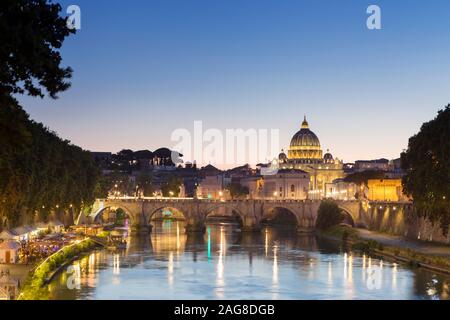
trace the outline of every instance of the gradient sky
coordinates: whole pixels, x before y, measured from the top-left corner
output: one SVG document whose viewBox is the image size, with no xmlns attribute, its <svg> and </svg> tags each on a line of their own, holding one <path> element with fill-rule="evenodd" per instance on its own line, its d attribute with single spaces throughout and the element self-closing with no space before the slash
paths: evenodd
<svg viewBox="0 0 450 320">
<path fill-rule="evenodd" d="M 307 114 L 311 129 L 318 135 L 324 150 L 329 148 L 334 155 L 347 161 L 385 157 L 395 159 L 406 146 L 410 136 L 417 133 L 422 123 L 435 117 L 437 111 L 450 102 L 450 1 L 382 1 L 218 0 L 82 0 L 60 1 L 65 8 L 70 4 L 80 5 L 82 12 L 82 30 L 67 40 L 62 51 L 64 63 L 74 69 L 72 88 L 59 96 L 59 100 L 22 98 L 20 100 L 33 119 L 44 123 L 61 136 L 84 148 L 94 151 L 118 151 L 123 148 L 154 150 L 159 147 L 175 145 L 170 140 L 171 131 L 178 128 L 193 130 L 193 120 L 202 120 L 205 128 L 280 128 L 281 146 L 287 148 L 292 135 L 300 128 L 303 115 Z M 382 12 L 382 30 L 371 31 L 366 28 L 366 9 L 371 4 L 380 5 Z"/>
</svg>

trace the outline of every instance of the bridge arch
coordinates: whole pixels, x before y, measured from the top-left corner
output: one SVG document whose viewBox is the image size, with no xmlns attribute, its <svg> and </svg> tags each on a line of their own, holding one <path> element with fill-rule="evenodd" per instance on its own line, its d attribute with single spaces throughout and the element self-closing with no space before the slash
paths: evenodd
<svg viewBox="0 0 450 320">
<path fill-rule="evenodd" d="M 112 204 L 98 209 L 90 214 L 89 216 L 92 222 L 94 223 L 98 222 L 98 220 L 103 214 L 106 210 L 113 210 L 122 209 L 130 220 L 131 223 L 134 223 L 135 219 L 135 218 L 132 213 L 126 206 L 114 204 Z"/>
<path fill-rule="evenodd" d="M 264 223 L 272 218 L 272 220 L 279 219 L 285 219 L 285 224 L 289 224 L 289 220 L 295 223 L 295 227 L 301 226 L 301 217 L 299 213 L 294 209 L 288 206 L 280 204 L 276 204 L 271 206 L 265 207 L 262 213 L 261 222 Z"/>
<path fill-rule="evenodd" d="M 352 226 L 353 227 L 357 226 L 359 219 L 360 210 L 361 206 L 360 202 L 350 201 L 341 201 L 337 203 L 339 208 L 344 214 L 345 218 L 344 222 L 346 222 Z"/>
<path fill-rule="evenodd" d="M 231 211 L 231 215 L 224 215 L 224 217 L 237 217 L 242 225 L 245 220 L 245 216 L 240 209 L 233 205 L 228 203 L 218 203 L 207 207 L 203 213 L 203 217 L 202 217 L 205 223 L 210 215 L 214 212 L 219 210 L 223 208 L 225 209 L 229 209 Z"/>
<path fill-rule="evenodd" d="M 339 207 L 344 216 L 344 218 L 343 223 L 347 224 L 354 228 L 356 226 L 356 222 L 354 218 L 350 212 L 347 209 L 340 206 Z"/>
<path fill-rule="evenodd" d="M 147 218 L 148 222 L 149 223 L 154 219 L 156 214 L 161 211 L 165 209 L 166 209 L 170 210 L 176 214 L 177 218 L 181 218 L 181 219 L 185 220 L 189 217 L 188 216 L 184 209 L 176 206 L 174 206 L 170 204 L 165 204 L 167 205 L 162 205 L 155 207 L 150 210 Z"/>
</svg>

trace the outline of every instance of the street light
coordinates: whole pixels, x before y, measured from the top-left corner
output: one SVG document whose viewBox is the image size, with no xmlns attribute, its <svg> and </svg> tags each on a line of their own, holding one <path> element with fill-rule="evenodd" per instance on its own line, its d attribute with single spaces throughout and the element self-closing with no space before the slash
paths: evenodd
<svg viewBox="0 0 450 320">
<path fill-rule="evenodd" d="M 169 192 L 169 193 L 172 198 L 174 196 L 174 192 L 172 191 Z"/>
</svg>

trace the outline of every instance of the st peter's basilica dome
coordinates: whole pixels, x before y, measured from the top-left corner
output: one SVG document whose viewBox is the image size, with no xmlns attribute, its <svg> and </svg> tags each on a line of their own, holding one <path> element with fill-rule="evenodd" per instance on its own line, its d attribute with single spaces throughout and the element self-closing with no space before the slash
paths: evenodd
<svg viewBox="0 0 450 320">
<path fill-rule="evenodd" d="M 299 131 L 292 138 L 288 154 L 289 159 L 293 159 L 306 160 L 306 159 L 313 160 L 322 160 L 322 151 L 320 146 L 320 142 L 316 134 L 309 129 L 309 125 L 307 121 L 305 116 L 304 120 Z"/>
</svg>

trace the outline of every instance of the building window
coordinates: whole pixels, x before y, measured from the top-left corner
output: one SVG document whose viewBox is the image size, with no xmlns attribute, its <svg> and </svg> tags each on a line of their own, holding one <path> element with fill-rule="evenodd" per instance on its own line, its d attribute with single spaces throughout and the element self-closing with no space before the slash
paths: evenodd
<svg viewBox="0 0 450 320">
<path fill-rule="evenodd" d="M 295 192 L 295 186 L 293 185 L 291 185 L 291 192 Z"/>
</svg>

